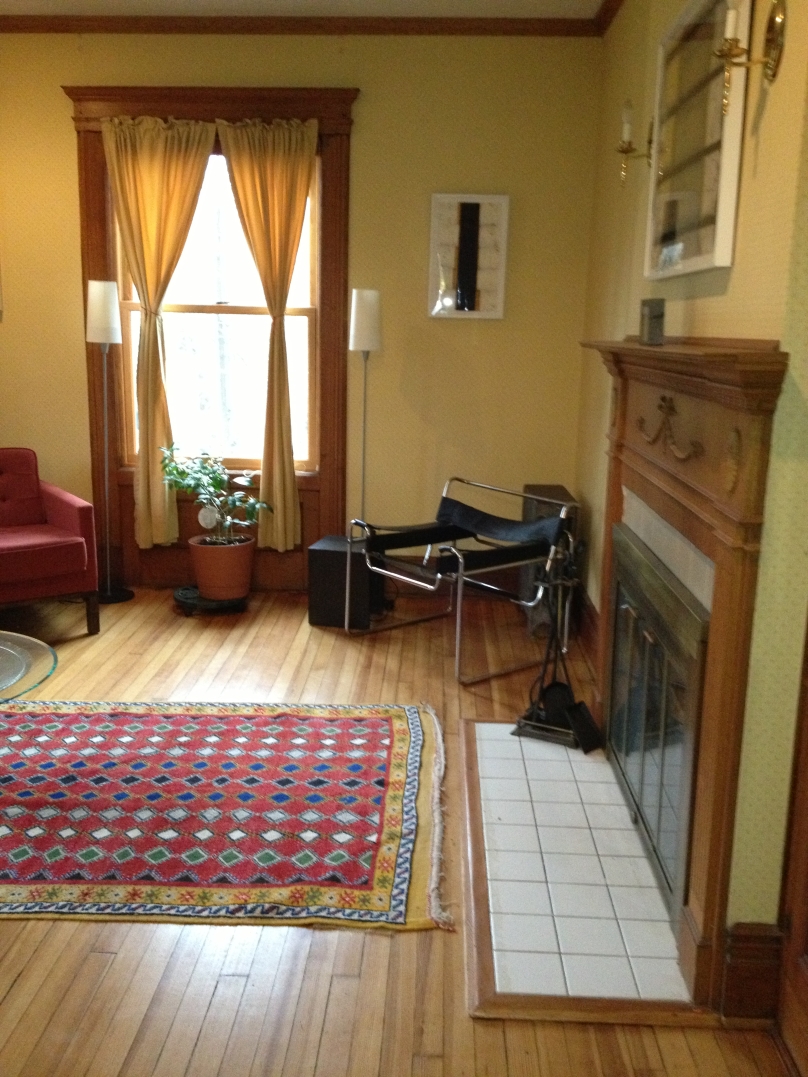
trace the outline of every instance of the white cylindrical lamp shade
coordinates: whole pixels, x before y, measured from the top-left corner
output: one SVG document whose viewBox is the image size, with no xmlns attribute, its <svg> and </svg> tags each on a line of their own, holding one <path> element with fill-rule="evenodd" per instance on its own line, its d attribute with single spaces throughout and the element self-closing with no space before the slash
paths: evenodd
<svg viewBox="0 0 808 1077">
<path fill-rule="evenodd" d="M 379 290 L 353 289 L 352 294 L 349 345 L 349 350 L 365 352 L 379 351 L 381 346 L 380 295 Z"/>
<path fill-rule="evenodd" d="M 107 344 L 116 344 L 122 342 L 120 315 L 117 284 L 113 281 L 105 281 L 89 280 L 88 285 L 85 341 Z"/>
</svg>

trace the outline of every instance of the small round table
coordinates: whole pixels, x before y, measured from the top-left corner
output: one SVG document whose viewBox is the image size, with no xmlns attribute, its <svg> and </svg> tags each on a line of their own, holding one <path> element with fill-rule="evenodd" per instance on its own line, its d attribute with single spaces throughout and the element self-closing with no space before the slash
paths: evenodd
<svg viewBox="0 0 808 1077">
<path fill-rule="evenodd" d="M 35 638 L 20 634 L 6 631 L 0 631 L 0 700 L 8 700 L 16 698 L 34 689 L 52 674 L 57 664 L 57 654 L 49 645 Z"/>
</svg>

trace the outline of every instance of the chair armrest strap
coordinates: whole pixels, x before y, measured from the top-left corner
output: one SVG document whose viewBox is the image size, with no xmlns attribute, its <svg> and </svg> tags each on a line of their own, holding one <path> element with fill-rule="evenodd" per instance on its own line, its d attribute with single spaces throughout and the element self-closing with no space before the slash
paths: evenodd
<svg viewBox="0 0 808 1077">
<path fill-rule="evenodd" d="M 462 554 L 465 574 L 469 575 L 478 572 L 484 572 L 497 568 L 533 563 L 547 559 L 550 548 L 546 542 L 534 542 L 505 547 L 499 547 L 482 550 L 463 550 Z M 447 575 L 458 571 L 458 559 L 456 553 L 450 548 L 441 548 L 436 570 L 442 574 Z"/>
<path fill-rule="evenodd" d="M 431 545 L 463 538 L 473 537 L 473 533 L 457 525 L 437 524 L 433 523 L 425 526 L 407 529 L 393 533 L 381 534 L 375 533 L 367 538 L 367 548 L 369 552 L 382 553 L 388 550 L 402 549 Z"/>
</svg>

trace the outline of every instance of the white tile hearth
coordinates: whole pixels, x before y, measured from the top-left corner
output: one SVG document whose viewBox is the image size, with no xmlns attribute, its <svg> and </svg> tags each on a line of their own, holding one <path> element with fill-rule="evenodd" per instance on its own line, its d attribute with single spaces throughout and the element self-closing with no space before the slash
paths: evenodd
<svg viewBox="0 0 808 1077">
<path fill-rule="evenodd" d="M 531 852 L 489 849 L 487 856 L 487 874 L 489 879 L 540 882 L 545 881 L 545 872 L 543 859 L 540 852 Z"/>
<path fill-rule="evenodd" d="M 501 993 L 689 1001 L 688 993 L 676 961 L 676 948 L 665 905 L 611 767 L 601 751 L 585 755 L 558 745 L 512 736 L 510 724 L 480 723 L 475 726 L 486 857 L 496 988 Z"/>
<path fill-rule="evenodd" d="M 503 993 L 527 994 L 536 993 L 535 986 L 537 982 L 542 984 L 541 994 L 566 995 L 566 983 L 560 955 L 556 953 L 530 953 L 522 951 L 494 951 L 495 976 L 498 992 Z"/>
</svg>

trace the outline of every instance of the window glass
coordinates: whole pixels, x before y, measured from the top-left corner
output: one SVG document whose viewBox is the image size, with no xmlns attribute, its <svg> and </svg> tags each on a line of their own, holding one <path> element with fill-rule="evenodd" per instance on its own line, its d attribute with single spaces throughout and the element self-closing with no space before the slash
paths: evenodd
<svg viewBox="0 0 808 1077">
<path fill-rule="evenodd" d="M 265 307 L 265 299 L 259 276 L 241 225 L 232 192 L 225 160 L 222 155 L 212 155 L 209 161 L 193 220 L 184 249 L 165 296 L 164 304 L 201 304 L 210 305 L 222 303 Z"/>
<path fill-rule="evenodd" d="M 166 384 L 174 440 L 183 454 L 194 455 L 206 451 L 223 457 L 257 459 L 262 455 L 267 382 L 267 363 L 270 322 L 268 314 L 252 316 L 200 313 L 165 313 L 164 330 L 167 357 Z"/>
<path fill-rule="evenodd" d="M 260 279 L 237 213 L 224 157 L 211 155 L 189 235 L 162 305 L 166 361 L 166 390 L 174 440 L 181 454 L 194 455 L 204 452 L 234 460 L 260 460 L 263 451 L 270 325 Z M 294 459 L 305 468 L 316 466 L 309 437 L 315 312 L 312 303 L 311 209 L 309 200 L 287 305 L 291 313 L 285 319 Z M 132 288 L 133 301 L 129 305 L 133 385 L 140 323 L 136 291 Z"/>
</svg>

